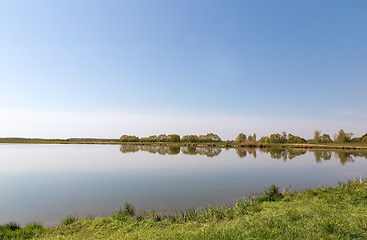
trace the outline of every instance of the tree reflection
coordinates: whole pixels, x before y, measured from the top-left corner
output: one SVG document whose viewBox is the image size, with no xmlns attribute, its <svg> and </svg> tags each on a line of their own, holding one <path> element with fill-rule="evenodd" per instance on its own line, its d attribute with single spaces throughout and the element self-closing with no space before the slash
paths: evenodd
<svg viewBox="0 0 367 240">
<path fill-rule="evenodd" d="M 344 163 L 350 162 L 354 162 L 354 160 L 352 156 L 353 154 L 349 152 L 345 151 L 335 151 L 335 157 L 339 159 L 341 164 L 344 165 L 346 164 Z"/>
<path fill-rule="evenodd" d="M 323 161 L 321 160 L 325 160 L 326 161 L 331 159 L 332 155 L 333 154 L 329 151 L 316 150 L 315 152 L 314 150 L 314 154 L 316 162 L 319 163 Z"/>
<path fill-rule="evenodd" d="M 346 150 L 341 149 L 331 151 L 329 150 L 292 149 L 276 148 L 254 148 L 242 147 L 236 149 L 236 153 L 240 158 L 244 158 L 249 155 L 252 155 L 256 159 L 258 150 L 262 153 L 270 154 L 270 157 L 274 159 L 282 159 L 285 163 L 287 160 L 291 160 L 299 156 L 304 155 L 308 151 L 312 151 L 314 155 L 316 163 L 319 163 L 330 160 L 334 154 L 335 159 L 338 159 L 343 166 L 348 162 L 354 163 L 354 157 L 362 157 L 367 159 L 367 150 Z M 132 153 L 136 152 L 141 151 L 149 152 L 154 154 L 169 155 L 176 155 L 181 152 L 188 155 L 204 155 L 208 157 L 213 157 L 217 156 L 221 153 L 222 149 L 221 148 L 209 147 L 181 146 L 175 145 L 170 146 L 168 145 L 149 145 L 127 144 L 122 144 L 119 150 L 123 153 Z"/>
<path fill-rule="evenodd" d="M 137 145 L 121 145 L 120 150 L 123 153 L 128 153 L 135 152 L 139 151 L 139 146 Z"/>
<path fill-rule="evenodd" d="M 269 153 L 271 157 L 272 158 L 277 159 L 281 159 L 285 162 L 288 160 L 290 160 L 298 156 L 300 156 L 306 153 L 308 151 L 301 149 L 290 149 L 272 148 L 261 148 L 260 151 L 264 153 Z"/>
<path fill-rule="evenodd" d="M 205 155 L 209 157 L 211 157 L 218 156 L 221 152 L 221 148 L 217 148 L 201 147 L 189 147 L 183 146 L 185 147 L 181 147 L 181 150 L 183 154 L 193 155 L 197 155 L 197 154 L 201 155 Z"/>
<path fill-rule="evenodd" d="M 347 150 L 332 150 L 334 151 L 316 150 L 318 151 L 314 151 L 315 159 L 318 163 L 322 162 L 322 160 L 326 161 L 331 159 L 333 153 L 334 153 L 334 157 L 339 160 L 342 165 L 344 165 L 348 162 L 352 163 L 355 162 L 354 158 L 357 157 L 362 157 L 367 159 L 367 151 Z"/>
<path fill-rule="evenodd" d="M 236 149 L 237 153 L 237 155 L 241 158 L 243 158 L 247 156 L 247 152 L 248 153 L 254 157 L 255 159 L 257 156 L 257 149 L 252 147 L 241 147 Z"/>
<path fill-rule="evenodd" d="M 121 145 L 120 150 L 123 153 L 128 153 L 140 151 L 143 151 L 155 154 L 157 153 L 163 155 L 169 154 L 170 155 L 176 155 L 180 153 L 181 151 L 183 154 L 194 155 L 204 155 L 209 157 L 213 157 L 219 155 L 221 152 L 221 148 L 198 147 L 186 147 L 174 146 L 146 145 L 138 145 L 125 144 Z"/>
<path fill-rule="evenodd" d="M 239 148 L 237 150 L 237 155 L 241 158 L 243 158 L 247 156 L 247 151 Z"/>
</svg>

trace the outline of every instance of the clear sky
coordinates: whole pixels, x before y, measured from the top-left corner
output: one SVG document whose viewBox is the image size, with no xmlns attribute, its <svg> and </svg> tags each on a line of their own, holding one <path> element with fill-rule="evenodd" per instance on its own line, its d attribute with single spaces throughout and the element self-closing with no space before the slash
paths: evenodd
<svg viewBox="0 0 367 240">
<path fill-rule="evenodd" d="M 256 132 L 258 136 L 285 131 L 311 138 L 316 128 L 332 135 L 340 128 L 360 136 L 367 131 L 367 107 L 365 94 L 367 86 L 367 0 L 345 1 L 334 0 L 316 1 L 243 1 L 190 0 L 180 1 L 163 0 L 87 1 L 20 1 L 2 0 L 0 7 L 0 137 L 14 136 L 21 137 L 108 137 L 117 138 L 124 133 L 145 136 L 163 133 L 194 134 L 217 133 L 224 139 L 234 139 L 240 131 L 249 134 Z"/>
</svg>

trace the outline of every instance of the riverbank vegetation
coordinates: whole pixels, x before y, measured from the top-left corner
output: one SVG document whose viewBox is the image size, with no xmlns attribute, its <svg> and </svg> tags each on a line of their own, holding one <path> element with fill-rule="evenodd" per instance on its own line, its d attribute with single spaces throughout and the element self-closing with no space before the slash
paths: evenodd
<svg viewBox="0 0 367 240">
<path fill-rule="evenodd" d="M 170 214 L 163 214 L 153 210 L 148 212 L 139 212 L 131 204 L 127 203 L 122 207 L 111 217 L 102 217 L 78 219 L 73 215 L 65 220 L 61 226 L 54 228 L 46 228 L 39 224 L 30 224 L 23 228 L 15 223 L 10 223 L 0 227 L 0 239 L 129 239 L 353 239 L 367 239 L 367 221 L 367 184 L 366 180 L 359 179 L 349 181 L 345 183 L 339 183 L 339 187 L 322 187 L 318 189 L 293 192 L 291 188 L 285 188 L 281 191 L 275 184 L 265 189 L 263 193 L 252 193 L 247 197 L 239 200 L 232 206 L 226 206 L 218 207 L 211 205 L 196 209 L 191 208 L 181 211 L 176 211 Z"/>
</svg>

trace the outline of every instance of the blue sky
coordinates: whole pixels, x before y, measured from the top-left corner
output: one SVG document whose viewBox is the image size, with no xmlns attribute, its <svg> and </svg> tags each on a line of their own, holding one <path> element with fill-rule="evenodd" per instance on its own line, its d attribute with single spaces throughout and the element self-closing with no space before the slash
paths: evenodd
<svg viewBox="0 0 367 240">
<path fill-rule="evenodd" d="M 162 133 L 199 134 L 209 131 L 218 133 L 224 138 L 234 138 L 237 132 L 256 132 L 261 135 L 284 130 L 311 138 L 315 129 L 326 131 L 331 135 L 340 128 L 360 135 L 366 133 L 367 108 L 365 93 L 367 86 L 367 1 L 357 1 L 161 1 L 0 1 L 0 114 L 0 136 L 53 137 L 118 137 L 125 133 L 143 136 Z M 183 123 L 180 119 L 191 119 Z"/>
</svg>

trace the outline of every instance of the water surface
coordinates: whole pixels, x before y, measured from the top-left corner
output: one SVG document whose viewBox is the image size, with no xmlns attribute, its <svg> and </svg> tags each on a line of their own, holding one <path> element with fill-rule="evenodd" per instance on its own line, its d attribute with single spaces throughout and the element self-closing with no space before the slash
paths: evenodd
<svg viewBox="0 0 367 240">
<path fill-rule="evenodd" d="M 139 210 L 156 209 L 162 211 L 202 206 L 211 203 L 218 205 L 234 204 L 235 200 L 247 195 L 251 192 L 259 192 L 271 184 L 276 184 L 281 187 L 290 186 L 296 191 L 309 188 L 315 188 L 323 185 L 334 186 L 339 182 L 354 178 L 365 177 L 367 173 L 367 152 L 347 151 L 316 151 L 294 150 L 236 149 L 172 147 L 126 145 L 121 146 L 113 145 L 44 145 L 22 144 L 0 144 L 0 224 L 14 221 L 24 224 L 36 221 L 51 226 L 58 225 L 67 215 L 75 213 L 81 217 L 90 216 L 110 216 L 126 201 L 130 202 Z"/>
</svg>

